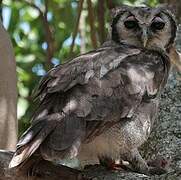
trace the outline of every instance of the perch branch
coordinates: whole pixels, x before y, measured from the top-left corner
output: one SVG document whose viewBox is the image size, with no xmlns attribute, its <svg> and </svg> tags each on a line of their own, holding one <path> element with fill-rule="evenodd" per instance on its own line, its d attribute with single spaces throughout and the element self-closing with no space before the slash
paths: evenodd
<svg viewBox="0 0 181 180">
<path fill-rule="evenodd" d="M 38 158 L 36 157 L 32 157 L 31 162 L 27 164 L 29 165 L 21 168 L 22 169 L 18 169 L 12 168 L 13 169 L 8 169 L 8 165 L 12 157 L 13 153 L 13 152 L 8 151 L 0 150 L 0 180 L 26 180 L 24 179 L 33 180 L 80 180 L 86 180 L 86 178 L 84 178 L 80 171 L 75 169 L 69 168 L 65 166 L 59 165 L 55 165 L 51 163 L 48 161 L 42 160 L 37 164 L 36 165 L 36 169 L 33 170 L 32 174 L 29 174 L 31 173 L 26 170 L 29 169 L 32 165 L 32 164 L 36 163 Z"/>
</svg>

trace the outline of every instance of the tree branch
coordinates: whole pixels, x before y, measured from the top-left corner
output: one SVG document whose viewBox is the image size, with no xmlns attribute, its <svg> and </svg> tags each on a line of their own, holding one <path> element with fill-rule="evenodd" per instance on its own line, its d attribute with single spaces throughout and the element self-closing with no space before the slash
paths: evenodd
<svg viewBox="0 0 181 180">
<path fill-rule="evenodd" d="M 97 15 L 98 17 L 98 26 L 99 36 L 99 40 L 101 44 L 105 41 L 105 5 L 104 0 L 99 0 L 98 3 Z"/>
<path fill-rule="evenodd" d="M 83 8 L 83 4 L 84 0 L 80 0 L 78 6 L 78 14 L 76 22 L 75 28 L 72 34 L 72 43 L 70 49 L 70 56 L 72 56 L 74 46 L 76 37 L 78 32 L 79 25 L 81 13 Z"/>
<path fill-rule="evenodd" d="M 80 22 L 79 29 L 81 41 L 80 48 L 81 55 L 82 54 L 86 52 L 86 37 L 85 22 L 86 18 L 85 13 L 82 13 L 81 17 L 80 18 Z"/>
<path fill-rule="evenodd" d="M 53 33 L 50 26 L 47 18 L 48 10 L 48 5 L 49 1 L 47 0 L 45 0 L 45 11 L 43 15 L 43 13 L 41 14 L 40 15 L 42 19 L 43 25 L 44 23 L 45 31 L 45 35 L 47 46 L 47 63 L 48 67 L 46 68 L 51 68 L 53 66 L 51 61 L 53 57 L 55 51 L 54 42 L 54 38 Z"/>
<path fill-rule="evenodd" d="M 94 25 L 95 21 L 93 9 L 91 0 L 87 0 L 88 8 L 88 16 L 90 28 L 91 38 L 93 48 L 97 48 L 97 41 L 95 27 Z"/>
<path fill-rule="evenodd" d="M 116 6 L 116 4 L 112 1 L 114 0 L 106 0 L 107 2 L 107 6 L 109 10 L 110 10 Z"/>
<path fill-rule="evenodd" d="M 39 15 L 42 21 L 45 31 L 45 40 L 47 44 L 46 55 L 47 62 L 46 64 L 46 68 L 47 70 L 51 68 L 53 65 L 51 61 L 53 57 L 55 51 L 54 42 L 54 38 L 53 33 L 50 26 L 47 18 L 48 8 L 48 2 L 50 1 L 46 0 L 45 1 L 45 10 L 44 12 L 37 6 L 31 1 L 25 0 L 20 0 L 20 1 L 25 3 L 34 8 L 39 12 Z"/>
<path fill-rule="evenodd" d="M 2 6 L 3 0 L 0 0 L 0 18 L 3 23 L 2 9 L 3 7 Z"/>
</svg>

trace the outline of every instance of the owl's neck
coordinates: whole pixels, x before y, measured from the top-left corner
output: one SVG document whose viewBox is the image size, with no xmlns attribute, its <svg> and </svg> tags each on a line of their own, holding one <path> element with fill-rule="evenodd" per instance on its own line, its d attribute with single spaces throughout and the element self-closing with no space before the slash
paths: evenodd
<svg viewBox="0 0 181 180">
<path fill-rule="evenodd" d="M 115 47 L 120 47 L 121 46 L 129 48 L 139 48 L 137 46 L 129 44 L 125 42 L 120 42 L 118 43 L 113 40 L 109 40 L 105 42 L 100 46 L 103 47 L 110 47 L 108 46 Z"/>
</svg>

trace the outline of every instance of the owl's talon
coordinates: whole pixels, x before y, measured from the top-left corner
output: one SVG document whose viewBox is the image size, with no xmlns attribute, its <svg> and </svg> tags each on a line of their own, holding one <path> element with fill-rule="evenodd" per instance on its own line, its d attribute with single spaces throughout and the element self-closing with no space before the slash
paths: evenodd
<svg viewBox="0 0 181 180">
<path fill-rule="evenodd" d="M 125 170 L 121 164 L 115 164 L 115 163 L 111 165 L 107 168 L 110 170 L 117 171 L 125 171 Z"/>
<path fill-rule="evenodd" d="M 149 160 L 147 163 L 149 167 L 149 170 L 150 174 L 153 174 L 151 175 L 155 174 L 159 175 L 167 173 L 167 169 L 169 165 L 170 164 L 169 159 L 166 159 L 162 157 L 157 157 L 157 158 L 153 160 Z"/>
<path fill-rule="evenodd" d="M 116 170 L 119 171 L 117 170 L 121 171 L 125 171 L 124 167 L 125 166 L 119 163 L 115 163 L 115 161 L 106 159 L 107 160 L 102 161 L 101 159 L 101 165 L 105 167 L 107 167 L 105 168 L 109 170 L 116 171 Z"/>
</svg>

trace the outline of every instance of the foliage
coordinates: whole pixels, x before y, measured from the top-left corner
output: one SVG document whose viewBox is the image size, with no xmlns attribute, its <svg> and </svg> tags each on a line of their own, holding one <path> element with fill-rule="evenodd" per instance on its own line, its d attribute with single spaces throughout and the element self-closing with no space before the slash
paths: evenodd
<svg viewBox="0 0 181 180">
<path fill-rule="evenodd" d="M 3 0 L 2 5 L 3 20 L 4 24 L 12 38 L 17 64 L 18 86 L 19 91 L 18 108 L 18 116 L 20 123 L 20 134 L 26 129 L 33 113 L 36 107 L 36 103 L 33 102 L 32 93 L 40 79 L 46 72 L 49 69 L 53 66 L 64 62 L 71 57 L 100 45 L 102 41 L 106 38 L 107 30 L 105 31 L 100 26 L 108 27 L 109 15 L 109 9 L 114 6 L 121 3 L 138 5 L 141 4 L 148 4 L 152 6 L 156 5 L 159 1 L 155 0 L 114 0 L 100 1 L 96 0 L 88 1 L 84 0 L 83 8 L 80 9 L 80 1 L 72 0 L 33 0 L 35 1 L 27 0 Z M 72 32 L 75 37 L 75 45 L 72 54 L 71 50 Z M 79 29 L 76 29 L 76 25 L 78 14 L 78 12 L 82 12 L 79 25 Z M 101 8 L 105 8 L 103 17 L 97 9 L 101 10 Z M 93 21 L 93 25 L 91 28 L 91 16 Z"/>
</svg>

